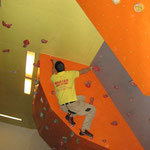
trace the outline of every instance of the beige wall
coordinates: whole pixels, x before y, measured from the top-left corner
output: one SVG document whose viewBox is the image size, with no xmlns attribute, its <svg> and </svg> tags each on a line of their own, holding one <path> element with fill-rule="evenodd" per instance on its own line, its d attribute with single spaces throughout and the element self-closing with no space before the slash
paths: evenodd
<svg viewBox="0 0 150 150">
<path fill-rule="evenodd" d="M 36 129 L 30 129 L 24 128 L 17 126 L 12 125 L 0 122 L 0 150 L 51 150 L 51 149 L 43 140 L 39 135 Z"/>
</svg>

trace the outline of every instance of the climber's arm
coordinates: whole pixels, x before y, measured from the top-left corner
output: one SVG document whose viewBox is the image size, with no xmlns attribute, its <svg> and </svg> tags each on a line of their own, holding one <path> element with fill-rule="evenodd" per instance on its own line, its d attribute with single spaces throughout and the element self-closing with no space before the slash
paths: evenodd
<svg viewBox="0 0 150 150">
<path fill-rule="evenodd" d="M 52 74 L 56 74 L 57 72 L 55 68 L 55 63 L 59 60 L 51 59 L 52 65 Z"/>
<path fill-rule="evenodd" d="M 79 70 L 79 74 L 81 75 L 87 73 L 92 70 L 92 67 L 87 67 L 89 68 L 86 68 Z"/>
</svg>

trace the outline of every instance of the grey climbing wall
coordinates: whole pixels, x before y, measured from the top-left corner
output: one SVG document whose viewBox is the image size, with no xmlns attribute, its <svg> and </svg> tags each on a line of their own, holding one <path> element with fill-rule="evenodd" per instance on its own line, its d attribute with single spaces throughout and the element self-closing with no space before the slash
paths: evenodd
<svg viewBox="0 0 150 150">
<path fill-rule="evenodd" d="M 99 80 L 102 84 L 116 106 L 126 121 L 137 138 L 144 148 L 144 150 L 150 150 L 150 97 L 146 96 L 143 95 L 139 88 L 135 84 L 131 84 L 132 79 L 128 73 L 125 69 L 121 64 L 117 58 L 113 53 L 107 44 L 104 42 L 102 46 L 93 61 L 91 65 L 93 66 L 97 65 L 100 67 L 101 71 L 99 72 L 95 72 L 96 75 Z"/>
</svg>

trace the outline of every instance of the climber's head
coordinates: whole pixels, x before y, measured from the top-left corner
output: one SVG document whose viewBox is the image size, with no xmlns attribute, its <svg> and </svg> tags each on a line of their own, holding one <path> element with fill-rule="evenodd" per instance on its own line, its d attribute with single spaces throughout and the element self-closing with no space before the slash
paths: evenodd
<svg viewBox="0 0 150 150">
<path fill-rule="evenodd" d="M 57 61 L 55 64 L 55 68 L 57 72 L 60 72 L 65 71 L 65 66 L 61 61 Z"/>
</svg>

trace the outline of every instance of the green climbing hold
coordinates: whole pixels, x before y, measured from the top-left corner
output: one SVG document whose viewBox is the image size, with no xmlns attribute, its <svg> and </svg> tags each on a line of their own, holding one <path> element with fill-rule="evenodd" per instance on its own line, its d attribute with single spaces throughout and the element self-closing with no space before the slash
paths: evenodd
<svg viewBox="0 0 150 150">
<path fill-rule="evenodd" d="M 48 109 L 45 107 L 43 107 L 43 110 L 46 111 Z"/>
<path fill-rule="evenodd" d="M 40 112 L 40 117 L 44 119 L 44 115 L 43 112 Z"/>
<path fill-rule="evenodd" d="M 76 140 L 77 144 L 79 144 L 79 139 L 77 137 Z"/>
<path fill-rule="evenodd" d="M 46 125 L 45 128 L 47 131 L 49 129 L 48 125 Z"/>
<path fill-rule="evenodd" d="M 35 85 L 38 85 L 39 84 L 39 80 L 35 80 Z"/>
<path fill-rule="evenodd" d="M 68 139 L 68 138 L 63 136 L 62 139 Z"/>
<path fill-rule="evenodd" d="M 58 120 L 56 119 L 55 118 L 54 123 L 58 123 Z"/>
<path fill-rule="evenodd" d="M 70 137 L 73 137 L 74 136 L 74 132 L 71 131 Z"/>
<path fill-rule="evenodd" d="M 65 144 L 66 143 L 67 143 L 68 138 L 63 136 L 62 138 Z"/>
</svg>

